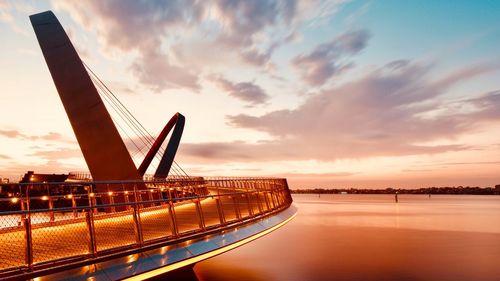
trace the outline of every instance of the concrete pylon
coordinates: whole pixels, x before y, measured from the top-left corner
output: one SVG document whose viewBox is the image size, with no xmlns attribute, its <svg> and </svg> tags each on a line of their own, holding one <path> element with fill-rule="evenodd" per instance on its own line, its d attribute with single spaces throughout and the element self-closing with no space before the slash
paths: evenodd
<svg viewBox="0 0 500 281">
<path fill-rule="evenodd" d="M 84 157 L 94 181 L 111 180 L 142 180 L 129 153 L 84 66 L 76 51 L 59 21 L 51 11 L 31 15 L 30 19 L 43 54 L 56 87 Z M 118 191 L 122 186 L 115 186 Z"/>
</svg>

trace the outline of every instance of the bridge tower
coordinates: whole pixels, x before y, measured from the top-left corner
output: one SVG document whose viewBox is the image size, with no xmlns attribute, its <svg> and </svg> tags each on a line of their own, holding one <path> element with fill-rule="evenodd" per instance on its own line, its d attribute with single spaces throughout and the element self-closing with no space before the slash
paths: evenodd
<svg viewBox="0 0 500 281">
<path fill-rule="evenodd" d="M 75 49 L 57 18 L 51 11 L 48 11 L 30 16 L 31 22 L 46 62 L 82 152 L 94 181 L 111 180 L 143 180 L 139 173 L 100 96 Z"/>
</svg>

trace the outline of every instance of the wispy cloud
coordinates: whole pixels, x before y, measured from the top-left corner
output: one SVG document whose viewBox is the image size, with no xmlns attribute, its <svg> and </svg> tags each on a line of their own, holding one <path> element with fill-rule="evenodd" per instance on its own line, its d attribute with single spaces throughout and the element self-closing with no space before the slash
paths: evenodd
<svg viewBox="0 0 500 281">
<path fill-rule="evenodd" d="M 344 33 L 335 38 L 331 41 L 318 45 L 311 53 L 304 55 L 300 55 L 294 58 L 291 63 L 299 72 L 302 79 L 310 85 L 315 86 L 321 86 L 334 76 L 339 74 L 353 66 L 353 62 L 349 61 L 349 57 L 358 53 L 366 47 L 370 34 L 365 30 L 358 30 Z"/>
<path fill-rule="evenodd" d="M 212 76 L 211 80 L 215 82 L 221 89 L 229 93 L 230 96 L 234 97 L 243 101 L 251 105 L 256 105 L 265 103 L 270 97 L 261 87 L 256 84 L 252 82 L 244 82 L 234 83 L 226 79 L 221 76 Z"/>
<path fill-rule="evenodd" d="M 5 23 L 11 26 L 14 31 L 20 34 L 27 36 L 28 34 L 27 30 L 24 29 L 19 26 L 15 19 L 15 15 L 19 13 L 24 15 L 25 14 L 33 13 L 34 9 L 31 5 L 18 1 L 12 1 L 6 0 L 4 1 L 0 1 L 0 23 Z"/>
<path fill-rule="evenodd" d="M 143 50 L 141 54 L 131 67 L 132 72 L 138 77 L 140 82 L 145 85 L 152 88 L 156 91 L 160 92 L 163 90 L 173 88 L 186 88 L 197 92 L 200 88 L 198 75 L 194 73 L 186 68 L 174 65 L 172 65 L 166 55 L 159 51 L 158 47 L 152 47 Z"/>
<path fill-rule="evenodd" d="M 74 143 L 74 141 L 68 139 L 59 133 L 54 132 L 50 132 L 44 135 L 29 135 L 22 133 L 17 130 L 0 130 L 0 136 L 1 136 L 9 138 L 13 138 L 29 140 L 36 141 L 34 140 L 39 140 L 54 141 L 59 142 Z"/>
<path fill-rule="evenodd" d="M 36 156 L 42 159 L 44 159 L 48 161 L 54 161 L 62 159 L 80 158 L 83 159 L 83 156 L 81 151 L 77 148 L 58 148 L 60 149 L 52 150 L 39 150 L 31 154 L 31 156 Z"/>
<path fill-rule="evenodd" d="M 2 154 L 0 154 L 0 159 L 8 160 L 13 158 L 10 157 L 10 156 Z"/>
</svg>

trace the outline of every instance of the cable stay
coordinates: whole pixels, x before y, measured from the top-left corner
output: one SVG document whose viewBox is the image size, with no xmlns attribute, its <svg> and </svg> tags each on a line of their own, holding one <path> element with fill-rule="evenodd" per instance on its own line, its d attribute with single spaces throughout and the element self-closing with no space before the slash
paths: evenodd
<svg viewBox="0 0 500 281">
<path fill-rule="evenodd" d="M 82 61 L 90 77 L 103 101 L 112 109 L 115 114 L 111 116 L 113 121 L 117 126 L 120 132 L 122 132 L 133 146 L 131 154 L 132 158 L 137 159 L 140 155 L 144 160 L 139 169 L 140 173 L 144 173 L 148 165 L 156 170 L 155 177 L 164 177 L 171 176 L 184 178 L 189 176 L 173 158 L 177 149 L 184 124 L 184 117 L 180 114 L 176 114 L 165 127 L 158 138 L 161 139 L 159 143 L 132 114 L 128 109 L 92 70 L 91 68 Z M 176 121 L 175 127 L 166 149 L 161 146 L 161 144 L 172 127 L 172 120 Z M 154 158 L 161 166 L 170 165 L 169 169 L 164 167 L 159 168 L 150 161 Z M 163 158 L 171 158 L 172 163 L 168 163 L 168 159 Z M 155 155 L 151 155 L 153 151 Z M 132 135 L 128 133 L 131 131 Z"/>
</svg>

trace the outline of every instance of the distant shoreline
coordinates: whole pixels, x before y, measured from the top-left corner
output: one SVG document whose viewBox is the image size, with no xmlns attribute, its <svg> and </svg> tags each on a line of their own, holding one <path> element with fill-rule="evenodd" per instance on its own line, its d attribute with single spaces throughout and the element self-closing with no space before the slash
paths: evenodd
<svg viewBox="0 0 500 281">
<path fill-rule="evenodd" d="M 500 195 L 500 185 L 496 185 L 495 187 L 461 187 L 463 186 L 455 187 L 433 187 L 413 189 L 400 189 L 396 188 L 376 189 L 340 188 L 342 189 L 335 188 L 329 189 L 325 188 L 303 189 L 291 189 L 291 194 L 396 194 L 394 193 L 403 194 L 423 194 L 427 195 L 436 194 L 446 194 L 469 195 Z"/>
</svg>

